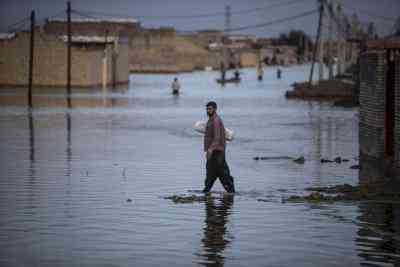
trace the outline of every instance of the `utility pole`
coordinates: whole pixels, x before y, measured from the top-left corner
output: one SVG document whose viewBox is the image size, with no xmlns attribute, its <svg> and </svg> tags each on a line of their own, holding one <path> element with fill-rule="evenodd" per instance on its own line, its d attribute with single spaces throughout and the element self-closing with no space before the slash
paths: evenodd
<svg viewBox="0 0 400 267">
<path fill-rule="evenodd" d="M 300 35 L 298 38 L 297 51 L 297 60 L 299 63 L 303 61 L 304 57 L 304 35 Z"/>
<path fill-rule="evenodd" d="M 319 0 L 320 7 L 319 14 L 319 18 L 317 32 L 316 41 L 314 45 L 314 48 L 312 62 L 309 79 L 309 88 L 311 88 L 313 79 L 314 67 L 316 59 L 318 47 L 321 41 L 321 35 L 322 21 L 324 10 L 324 8 L 322 0 Z"/>
<path fill-rule="evenodd" d="M 31 19 L 30 38 L 30 46 L 29 65 L 29 72 L 28 91 L 28 105 L 30 109 L 31 109 L 33 105 L 32 100 L 32 91 L 33 77 L 33 73 L 34 53 L 34 45 L 35 17 L 35 12 L 33 9 L 31 12 Z"/>
<path fill-rule="evenodd" d="M 229 53 L 227 52 L 229 52 L 226 46 L 227 46 L 229 39 L 231 28 L 231 9 L 230 5 L 226 5 L 225 10 L 225 41 L 223 54 L 224 58 L 224 63 L 226 68 L 229 68 L 230 62 L 229 57 L 228 59 Z"/>
<path fill-rule="evenodd" d="M 307 37 L 307 35 L 305 35 L 304 38 L 304 56 L 305 62 L 308 62 L 309 58 L 309 41 Z"/>
<path fill-rule="evenodd" d="M 35 160 L 35 143 L 34 124 L 34 120 L 33 113 L 31 110 L 28 115 L 29 125 L 29 140 L 30 154 L 29 159 L 30 157 L 31 169 L 33 166 L 33 164 Z"/>
<path fill-rule="evenodd" d="M 329 14 L 328 21 L 328 60 L 329 80 L 332 80 L 334 75 L 333 74 L 333 44 L 332 46 L 333 38 L 333 4 L 331 0 L 328 4 Z"/>
<path fill-rule="evenodd" d="M 337 73 L 338 75 L 342 75 L 345 69 L 344 63 L 345 59 L 346 49 L 346 41 L 345 38 L 347 37 L 342 35 L 346 35 L 343 28 L 344 24 L 342 11 L 340 3 L 335 10 L 337 10 L 338 26 L 337 24 L 339 34 L 338 35 L 338 56 Z"/>
<path fill-rule="evenodd" d="M 396 21 L 396 22 L 394 26 L 394 32 L 395 36 L 400 36 L 400 16 L 399 16 Z"/>
<path fill-rule="evenodd" d="M 66 150 L 67 158 L 67 175 L 70 176 L 71 174 L 71 160 L 72 156 L 71 141 L 71 116 L 70 112 L 67 111 L 66 115 L 66 119 L 67 141 L 67 146 Z"/>
<path fill-rule="evenodd" d="M 67 98 L 68 108 L 71 108 L 71 5 L 69 0 L 67 3 Z"/>
<path fill-rule="evenodd" d="M 103 56 L 102 69 L 102 84 L 103 90 L 105 90 L 107 89 L 108 77 L 108 68 L 107 63 L 108 51 L 107 47 L 108 35 L 108 30 L 106 30 L 105 33 L 105 43 Z"/>
<path fill-rule="evenodd" d="M 335 22 L 336 27 L 337 31 L 336 40 L 337 40 L 336 45 L 336 55 L 338 59 L 337 66 L 337 75 L 341 75 L 346 67 L 345 66 L 345 60 L 347 47 L 346 40 L 348 33 L 346 28 L 347 26 L 346 18 L 342 11 L 341 4 L 337 4 L 335 8 L 332 0 L 331 1 L 329 12 L 330 16 L 329 33 L 330 42 L 332 42 L 332 30 L 333 22 Z M 329 76 L 331 80 L 333 77 L 333 60 L 332 62 L 333 56 L 332 45 L 330 45 L 329 51 L 330 55 L 329 57 L 330 61 L 329 70 Z"/>
<path fill-rule="evenodd" d="M 320 81 L 324 79 L 324 41 L 322 37 L 321 37 L 319 42 L 318 45 L 318 50 L 319 68 L 319 78 L 318 80 Z M 325 43 L 326 45 L 326 42 Z"/>
<path fill-rule="evenodd" d="M 230 5 L 227 5 L 225 8 L 225 31 L 227 35 L 229 35 L 231 27 L 231 9 Z"/>
</svg>

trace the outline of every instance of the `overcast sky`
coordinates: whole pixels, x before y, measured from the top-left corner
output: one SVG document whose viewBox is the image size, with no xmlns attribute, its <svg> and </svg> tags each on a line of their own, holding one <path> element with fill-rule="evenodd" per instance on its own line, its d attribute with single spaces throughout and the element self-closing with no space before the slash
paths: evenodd
<svg viewBox="0 0 400 267">
<path fill-rule="evenodd" d="M 108 14 L 116 14 L 127 17 L 148 16 L 187 16 L 219 12 L 223 13 L 226 5 L 230 5 L 232 13 L 231 24 L 232 28 L 262 23 L 292 16 L 317 8 L 317 0 L 299 0 L 295 1 L 286 0 L 167 0 L 71 0 L 72 9 L 83 11 L 98 12 L 104 12 Z M 400 0 L 341 0 L 345 11 L 349 15 L 355 11 L 363 22 L 374 21 L 379 33 L 387 34 L 392 29 L 395 22 L 390 19 L 400 17 Z M 0 31 L 7 31 L 9 25 L 24 18 L 29 16 L 31 10 L 35 9 L 38 18 L 43 18 L 60 14 L 61 17 L 66 15 L 61 15 L 66 8 L 66 0 L 0 0 Z M 221 14 L 216 16 L 188 18 L 139 18 L 143 26 L 172 26 L 180 30 L 191 30 L 215 28 L 224 29 L 225 15 Z M 277 25 L 262 28 L 250 29 L 236 33 L 248 33 L 263 36 L 275 36 L 282 32 L 286 32 L 291 29 L 302 29 L 311 35 L 315 35 L 318 18 L 317 13 L 313 15 Z M 238 11 L 273 5 L 274 7 L 244 14 L 234 13 Z M 102 14 L 88 14 L 93 17 L 104 17 Z"/>
</svg>

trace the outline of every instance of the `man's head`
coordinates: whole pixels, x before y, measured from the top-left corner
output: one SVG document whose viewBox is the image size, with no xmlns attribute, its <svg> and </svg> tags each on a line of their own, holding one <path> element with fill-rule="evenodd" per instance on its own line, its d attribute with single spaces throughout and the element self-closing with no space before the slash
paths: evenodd
<svg viewBox="0 0 400 267">
<path fill-rule="evenodd" d="M 215 114 L 217 109 L 217 105 L 216 102 L 212 101 L 208 102 L 206 106 L 207 110 L 207 114 L 210 118 L 211 117 Z"/>
<path fill-rule="evenodd" d="M 178 79 L 176 76 L 174 79 L 175 82 L 179 80 Z"/>
</svg>

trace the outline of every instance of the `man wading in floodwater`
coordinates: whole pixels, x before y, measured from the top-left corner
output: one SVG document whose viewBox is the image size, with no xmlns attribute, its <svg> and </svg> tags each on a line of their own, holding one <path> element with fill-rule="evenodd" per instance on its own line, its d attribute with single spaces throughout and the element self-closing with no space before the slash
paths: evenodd
<svg viewBox="0 0 400 267">
<path fill-rule="evenodd" d="M 179 79 L 175 77 L 173 83 L 171 84 L 172 92 L 173 95 L 179 95 L 181 86 L 178 80 Z"/>
<path fill-rule="evenodd" d="M 211 100 L 206 106 L 209 119 L 207 123 L 206 128 L 204 139 L 204 148 L 205 156 L 207 161 L 206 166 L 206 174 L 205 187 L 203 191 L 204 193 L 208 193 L 211 189 L 216 179 L 219 178 L 223 186 L 227 192 L 235 193 L 233 177 L 230 175 L 230 171 L 225 159 L 225 149 L 226 147 L 225 130 L 223 123 L 221 119 L 216 112 L 217 108 L 217 104 Z"/>
</svg>

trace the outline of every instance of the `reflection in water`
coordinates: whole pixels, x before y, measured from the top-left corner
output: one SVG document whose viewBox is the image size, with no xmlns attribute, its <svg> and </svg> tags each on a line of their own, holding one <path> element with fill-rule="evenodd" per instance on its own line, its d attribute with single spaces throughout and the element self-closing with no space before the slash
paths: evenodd
<svg viewBox="0 0 400 267">
<path fill-rule="evenodd" d="M 364 261 L 360 262 L 362 266 L 399 266 L 400 262 L 400 237 L 398 234 L 400 230 L 400 205 L 394 204 L 361 203 L 359 207 L 361 214 L 358 219 L 360 222 L 360 228 L 357 233 L 359 237 L 355 240 L 358 247 L 358 254 Z"/>
<path fill-rule="evenodd" d="M 175 105 L 179 103 L 179 95 L 174 94 L 173 97 L 173 102 Z"/>
<path fill-rule="evenodd" d="M 30 190 L 28 194 L 29 203 L 34 203 L 34 199 L 36 198 L 35 193 L 34 187 L 35 183 L 35 175 L 36 177 L 35 168 L 35 144 L 34 123 L 34 119 L 32 109 L 30 109 L 28 114 L 29 126 L 29 173 L 28 177 L 29 177 L 27 185 L 29 185 L 26 187 L 31 189 Z"/>
<path fill-rule="evenodd" d="M 227 231 L 228 215 L 231 213 L 230 210 L 233 204 L 234 195 L 230 194 L 224 194 L 218 205 L 214 202 L 216 201 L 212 198 L 208 198 L 205 204 L 206 210 L 206 214 L 204 232 L 204 237 L 202 240 L 204 251 L 203 256 L 205 260 L 202 264 L 206 266 L 224 266 L 224 258 L 223 254 L 226 247 L 231 241 L 226 237 Z"/>
<path fill-rule="evenodd" d="M 124 97 L 128 89 L 125 87 L 116 87 L 109 92 L 101 89 L 91 88 L 73 88 L 72 93 L 70 96 L 62 89 L 58 88 L 42 88 L 33 95 L 33 106 L 36 108 L 54 108 L 65 107 L 69 109 L 73 108 L 82 107 L 123 107 L 128 106 L 129 99 Z M 0 93 L 0 106 L 3 107 L 11 106 L 13 107 L 18 106 L 25 107 L 27 100 L 27 93 L 25 88 L 13 89 L 13 90 L 5 88 Z"/>
<path fill-rule="evenodd" d="M 321 132 L 322 122 L 319 114 L 322 106 L 318 105 L 313 109 L 315 110 L 310 110 L 310 116 L 313 134 L 312 133 L 312 138 L 313 146 L 315 149 L 315 159 L 314 157 L 315 162 L 315 166 L 314 173 L 316 179 L 316 185 L 320 185 L 321 180 L 320 182 L 322 172 L 321 168 L 321 164 L 320 160 L 322 156 L 322 139 L 321 141 L 322 130 Z"/>
<path fill-rule="evenodd" d="M 333 131 L 332 126 L 332 119 L 333 118 L 329 117 L 327 119 L 327 140 L 326 138 L 327 144 L 327 155 L 330 156 L 334 153 L 333 148 L 334 138 L 335 138 L 332 134 Z"/>
<path fill-rule="evenodd" d="M 35 159 L 35 148 L 34 139 L 35 141 L 34 134 L 34 120 L 32 111 L 29 111 L 28 115 L 29 125 L 29 144 L 30 158 L 29 156 L 30 162 L 30 168 L 31 172 L 33 171 L 33 167 Z"/>
<path fill-rule="evenodd" d="M 69 176 L 71 175 L 71 136 L 71 116 L 69 112 L 67 112 L 66 115 L 66 122 L 67 140 L 66 156 L 67 164 L 67 171 L 66 175 Z"/>
</svg>

